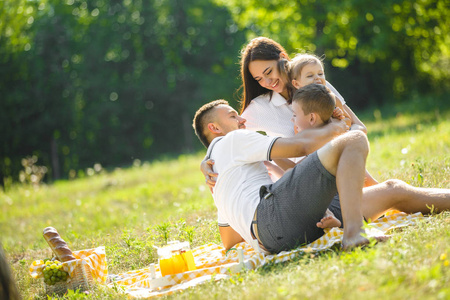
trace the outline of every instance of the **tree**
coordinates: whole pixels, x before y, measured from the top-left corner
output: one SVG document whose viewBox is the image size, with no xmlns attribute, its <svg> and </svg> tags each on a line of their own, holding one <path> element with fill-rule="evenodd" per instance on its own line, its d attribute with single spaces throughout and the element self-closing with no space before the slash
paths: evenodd
<svg viewBox="0 0 450 300">
<path fill-rule="evenodd" d="M 328 67 L 327 72 L 329 78 L 353 105 L 364 106 L 369 103 L 379 104 L 394 98 L 408 100 L 407 96 L 412 92 L 426 93 L 448 91 L 449 87 L 450 72 L 449 64 L 450 56 L 448 3 L 444 0 L 433 1 L 429 0 L 418 1 L 398 0 L 387 3 L 378 1 L 348 0 L 336 2 L 317 0 L 280 1 L 256 0 L 241 1 L 235 0 L 216 0 L 216 2 L 229 8 L 240 28 L 250 30 L 249 37 L 260 35 L 271 37 L 281 43 L 292 53 L 305 50 L 326 55 L 325 63 Z"/>
<path fill-rule="evenodd" d="M 238 84 L 236 64 L 239 49 L 244 41 L 244 34 L 231 29 L 236 27 L 227 9 L 205 0 L 185 1 L 170 0 L 140 1 L 114 1 L 51 0 L 44 2 L 24 1 L 8 2 L 8 13 L 13 35 L 2 33 L 0 42 L 10 46 L 0 49 L 7 59 L 2 60 L 1 91 L 7 97 L 0 104 L 3 124 L 14 124 L 5 137 L 6 142 L 1 151 L 0 175 L 17 178 L 22 158 L 33 155 L 39 158 L 39 162 L 47 166 L 54 178 L 76 174 L 78 170 L 99 163 L 106 167 L 129 165 L 135 159 L 151 159 L 163 154 L 190 151 L 201 146 L 192 134 L 191 121 L 196 108 L 207 101 L 218 98 L 230 98 Z M 29 13 L 25 18 L 15 14 L 20 5 Z M 21 36 L 23 46 L 16 48 L 15 36 Z M 27 26 L 23 25 L 24 20 L 31 17 Z"/>
</svg>

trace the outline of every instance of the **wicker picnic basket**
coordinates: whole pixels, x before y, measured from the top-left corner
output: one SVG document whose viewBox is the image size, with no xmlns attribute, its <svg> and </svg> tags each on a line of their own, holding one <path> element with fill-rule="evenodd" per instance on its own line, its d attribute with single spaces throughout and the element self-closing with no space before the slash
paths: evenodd
<svg viewBox="0 0 450 300">
<path fill-rule="evenodd" d="M 88 265 L 84 264 L 78 264 L 75 269 L 72 277 L 70 277 L 64 282 L 58 282 L 53 285 L 49 285 L 44 283 L 46 295 L 53 295 L 51 294 L 61 295 L 65 293 L 69 290 L 74 290 L 87 291 L 95 283 Z"/>
<path fill-rule="evenodd" d="M 64 294 L 68 289 L 86 291 L 94 281 L 89 267 L 81 261 L 77 261 L 76 266 L 71 276 L 65 282 L 58 282 L 52 285 L 48 285 L 44 280 L 45 289 L 47 294 Z M 56 229 L 52 227 L 48 227 L 43 230 L 43 236 L 60 262 L 64 262 L 75 261 L 76 259 L 66 242 L 62 239 Z"/>
</svg>

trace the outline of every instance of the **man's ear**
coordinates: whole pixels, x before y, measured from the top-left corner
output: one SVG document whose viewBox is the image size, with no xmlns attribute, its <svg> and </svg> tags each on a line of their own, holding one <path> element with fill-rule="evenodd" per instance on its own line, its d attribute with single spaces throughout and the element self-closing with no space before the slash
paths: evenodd
<svg viewBox="0 0 450 300">
<path fill-rule="evenodd" d="M 208 123 L 207 127 L 209 131 L 215 134 L 217 134 L 221 133 L 220 127 L 219 129 L 215 123 Z"/>
</svg>

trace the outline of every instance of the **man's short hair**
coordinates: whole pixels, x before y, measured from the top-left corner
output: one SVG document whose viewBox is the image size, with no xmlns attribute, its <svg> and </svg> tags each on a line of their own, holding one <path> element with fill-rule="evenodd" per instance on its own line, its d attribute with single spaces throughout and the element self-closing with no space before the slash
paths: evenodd
<svg viewBox="0 0 450 300">
<path fill-rule="evenodd" d="M 323 85 L 319 84 L 309 84 L 299 89 L 294 93 L 292 101 L 301 104 L 304 114 L 317 113 L 324 123 L 328 123 L 332 115 L 336 104 L 335 97 L 327 87 Z"/>
<path fill-rule="evenodd" d="M 230 105 L 226 100 L 221 99 L 219 100 L 212 101 L 206 104 L 199 108 L 195 114 L 193 121 L 193 126 L 195 133 L 204 146 L 208 149 L 210 142 L 205 133 L 205 129 L 208 123 L 214 122 L 214 118 L 212 113 L 214 108 L 220 105 Z"/>
</svg>

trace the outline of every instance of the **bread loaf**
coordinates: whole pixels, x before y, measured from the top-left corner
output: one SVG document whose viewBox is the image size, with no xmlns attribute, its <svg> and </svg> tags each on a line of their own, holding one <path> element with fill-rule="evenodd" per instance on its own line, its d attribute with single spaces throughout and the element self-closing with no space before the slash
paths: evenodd
<svg viewBox="0 0 450 300">
<path fill-rule="evenodd" d="M 64 262 L 74 260 L 76 259 L 73 255 L 72 251 L 69 248 L 67 244 L 60 236 L 56 229 L 52 227 L 48 227 L 43 230 L 43 236 L 58 259 L 59 261 Z"/>
</svg>

